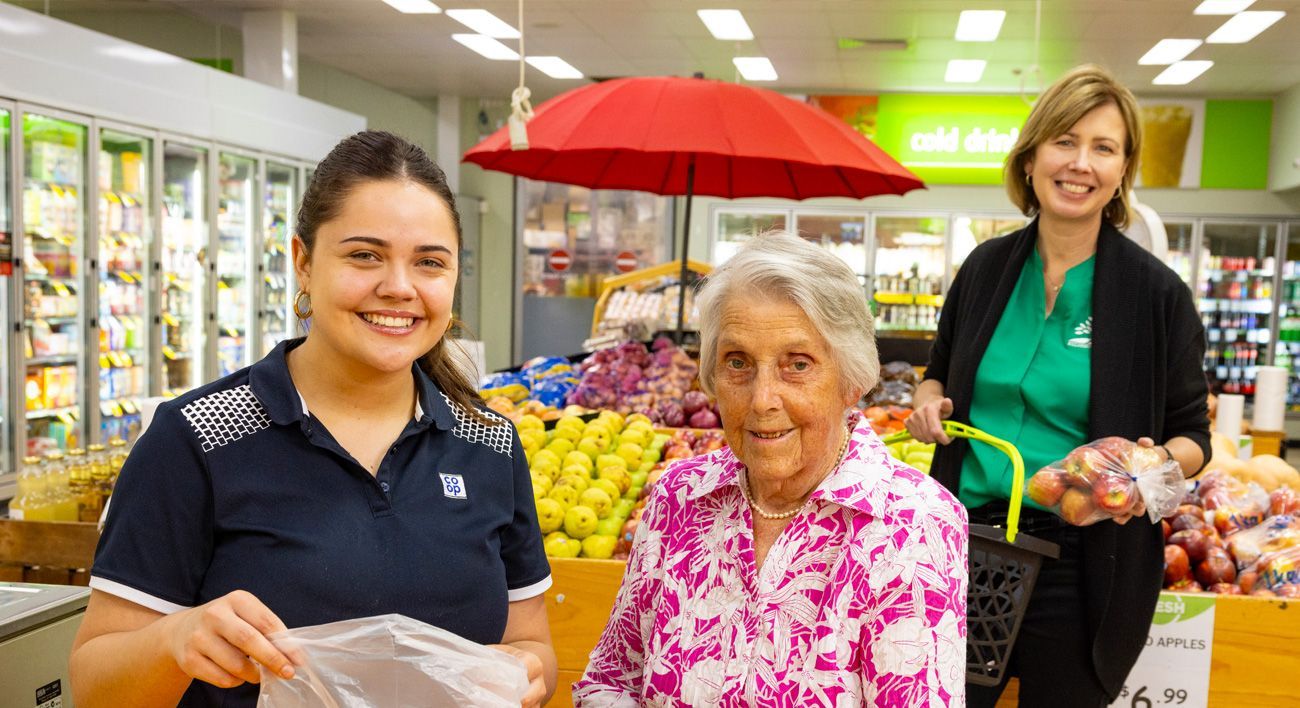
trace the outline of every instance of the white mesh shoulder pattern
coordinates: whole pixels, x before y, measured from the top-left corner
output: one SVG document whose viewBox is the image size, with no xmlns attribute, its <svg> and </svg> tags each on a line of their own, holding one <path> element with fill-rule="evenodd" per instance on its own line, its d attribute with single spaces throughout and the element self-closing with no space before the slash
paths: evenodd
<svg viewBox="0 0 1300 708">
<path fill-rule="evenodd" d="M 245 384 L 234 388 L 216 392 L 191 402 L 182 409 L 182 413 L 189 422 L 200 440 L 205 453 L 235 441 L 269 427 L 271 422 L 263 406 L 252 393 L 249 385 Z"/>
<path fill-rule="evenodd" d="M 501 421 L 503 425 L 488 426 L 472 418 L 462 407 L 440 392 L 447 404 L 451 409 L 457 422 L 451 433 L 471 443 L 481 443 L 508 457 L 512 457 L 512 435 L 513 425 L 503 417 L 492 411 L 479 411 L 486 417 Z"/>
</svg>

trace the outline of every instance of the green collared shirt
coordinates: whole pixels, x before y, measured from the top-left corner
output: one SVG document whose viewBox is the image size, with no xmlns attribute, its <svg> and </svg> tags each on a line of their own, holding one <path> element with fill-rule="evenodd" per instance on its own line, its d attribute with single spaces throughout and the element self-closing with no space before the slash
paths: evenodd
<svg viewBox="0 0 1300 708">
<path fill-rule="evenodd" d="M 1071 449 L 1087 442 L 1089 400 L 1091 384 L 1092 295 L 1095 258 L 1091 257 L 1068 270 L 1050 315 L 1046 315 L 1042 258 L 1036 248 L 1032 249 L 977 371 L 969 418 L 973 426 L 1015 444 L 1023 458 L 1026 479 L 1042 467 L 1064 457 Z M 972 442 L 964 459 L 958 498 L 970 509 L 1010 497 L 1013 475 L 1011 462 L 1004 454 L 982 443 Z M 1026 498 L 1024 504 L 1042 509 Z"/>
</svg>

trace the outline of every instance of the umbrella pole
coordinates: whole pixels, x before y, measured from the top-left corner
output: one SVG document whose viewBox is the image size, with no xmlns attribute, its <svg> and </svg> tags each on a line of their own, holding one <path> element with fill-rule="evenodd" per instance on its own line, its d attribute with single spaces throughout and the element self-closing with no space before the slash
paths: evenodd
<svg viewBox="0 0 1300 708">
<path fill-rule="evenodd" d="M 676 339 L 678 344 L 683 345 L 685 338 L 684 329 L 685 311 L 685 300 L 687 285 L 689 245 L 690 239 L 694 175 L 695 167 L 693 154 L 689 159 L 686 181 L 686 199 L 683 240 L 680 258 L 679 295 Z"/>
</svg>

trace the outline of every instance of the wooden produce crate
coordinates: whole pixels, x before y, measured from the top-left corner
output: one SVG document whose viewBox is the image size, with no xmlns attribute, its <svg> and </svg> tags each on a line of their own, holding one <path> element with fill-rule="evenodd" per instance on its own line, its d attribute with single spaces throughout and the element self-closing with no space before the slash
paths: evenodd
<svg viewBox="0 0 1300 708">
<path fill-rule="evenodd" d="M 1297 693 L 1294 687 L 1295 647 L 1300 646 L 1300 602 L 1282 599 L 1218 595 L 1216 599 L 1209 697 L 1210 708 L 1277 708 L 1297 706 Z M 547 708 L 572 706 L 570 686 L 584 673 L 588 657 L 607 622 L 626 564 L 622 561 L 551 558 L 553 585 L 546 595 L 549 620 L 558 661 L 559 685 Z M 1019 685 L 1013 678 L 999 703 L 999 708 L 1015 708 Z"/>
<path fill-rule="evenodd" d="M 599 639 L 612 610 L 614 600 L 621 583 L 625 561 L 587 559 L 550 558 L 553 586 L 545 593 L 549 622 L 557 658 L 558 674 L 557 689 L 547 708 L 572 706 L 571 685 L 581 677 L 587 665 L 589 654 Z"/>
<path fill-rule="evenodd" d="M 17 520 L 0 518 L 0 580 L 6 581 L 87 586 L 98 538 L 96 524 L 87 522 L 58 522 Z"/>
</svg>

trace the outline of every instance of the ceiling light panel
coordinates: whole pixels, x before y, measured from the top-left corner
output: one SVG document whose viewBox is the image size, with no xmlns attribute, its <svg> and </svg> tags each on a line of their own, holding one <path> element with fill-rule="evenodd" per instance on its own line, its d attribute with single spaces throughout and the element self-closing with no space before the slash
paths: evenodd
<svg viewBox="0 0 1300 708">
<path fill-rule="evenodd" d="M 559 79 L 581 79 L 585 76 L 577 69 L 558 56 L 529 56 L 524 60 L 530 65 L 552 78 Z"/>
<path fill-rule="evenodd" d="M 768 57 L 734 57 L 733 62 L 743 78 L 749 81 L 774 81 L 778 79 L 777 72 Z"/>
<path fill-rule="evenodd" d="M 1282 11 L 1246 11 L 1234 15 L 1205 39 L 1207 43 L 1244 43 L 1251 40 L 1283 17 L 1286 13 Z"/>
<path fill-rule="evenodd" d="M 1169 66 L 1151 82 L 1158 85 L 1185 85 L 1198 77 L 1213 66 L 1214 62 L 1206 60 L 1197 60 L 1195 61 L 1180 61 Z"/>
<path fill-rule="evenodd" d="M 1202 40 L 1196 39 L 1162 39 L 1155 46 L 1139 59 L 1138 64 L 1143 65 L 1168 65 L 1183 59 L 1202 44 Z"/>
<path fill-rule="evenodd" d="M 985 60 L 955 60 L 949 61 L 945 74 L 945 81 L 951 83 L 974 83 L 980 80 L 987 64 Z"/>
<path fill-rule="evenodd" d="M 453 39 L 484 57 L 493 60 L 518 60 L 519 56 L 515 50 L 493 38 L 478 34 L 452 34 Z"/>
<path fill-rule="evenodd" d="M 450 9 L 446 11 L 446 15 L 484 36 L 500 39 L 516 39 L 520 37 L 519 31 L 507 23 L 486 10 L 478 9 Z"/>
<path fill-rule="evenodd" d="M 1006 15 L 1005 11 L 996 10 L 984 11 L 967 10 L 960 13 L 959 20 L 955 35 L 956 41 L 985 42 L 995 41 L 999 34 Z"/>
<path fill-rule="evenodd" d="M 383 0 L 386 4 L 403 13 L 408 14 L 436 14 L 441 12 L 441 8 L 428 0 Z"/>
<path fill-rule="evenodd" d="M 739 10 L 729 9 L 697 9 L 697 14 L 715 38 L 721 40 L 744 41 L 752 40 L 754 36 L 750 28 Z"/>
<path fill-rule="evenodd" d="M 1204 0 L 1201 4 L 1196 7 L 1194 11 L 1194 15 L 1230 15 L 1235 14 L 1244 10 L 1254 3 L 1254 0 Z"/>
</svg>

